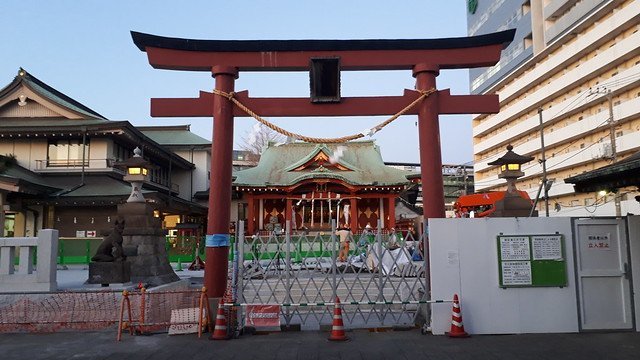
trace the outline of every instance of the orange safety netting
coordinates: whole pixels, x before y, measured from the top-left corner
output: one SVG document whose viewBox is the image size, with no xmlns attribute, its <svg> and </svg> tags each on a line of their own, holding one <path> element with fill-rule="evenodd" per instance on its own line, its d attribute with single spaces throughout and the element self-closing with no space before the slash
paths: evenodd
<svg viewBox="0 0 640 360">
<path fill-rule="evenodd" d="M 97 330 L 107 328 L 118 322 L 117 315 L 121 296 L 121 292 L 107 291 L 94 291 L 92 292 L 62 292 L 40 293 L 0 294 L 0 332 L 53 332 L 66 329 L 71 330 Z"/>
<path fill-rule="evenodd" d="M 143 288 L 139 291 L 133 292 L 124 291 L 119 312 L 119 322 L 117 340 L 120 340 L 122 331 L 127 330 L 132 334 L 141 334 L 155 332 L 164 332 L 169 330 L 171 326 L 197 325 L 197 332 L 199 337 L 204 327 L 209 325 L 208 318 L 209 310 L 205 289 L 150 292 Z M 192 310 L 182 312 L 177 315 L 171 313 L 175 310 Z"/>
</svg>

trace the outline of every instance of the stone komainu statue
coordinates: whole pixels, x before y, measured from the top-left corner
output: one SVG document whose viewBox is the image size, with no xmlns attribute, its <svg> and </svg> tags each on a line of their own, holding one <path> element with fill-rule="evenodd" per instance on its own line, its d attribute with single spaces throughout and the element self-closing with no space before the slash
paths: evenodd
<svg viewBox="0 0 640 360">
<path fill-rule="evenodd" d="M 93 262 L 106 262 L 123 261 L 127 258 L 124 255 L 122 246 L 123 240 L 122 234 L 124 227 L 125 220 L 121 217 L 116 217 L 113 231 L 103 239 L 98 248 L 95 255 L 91 259 Z"/>
</svg>

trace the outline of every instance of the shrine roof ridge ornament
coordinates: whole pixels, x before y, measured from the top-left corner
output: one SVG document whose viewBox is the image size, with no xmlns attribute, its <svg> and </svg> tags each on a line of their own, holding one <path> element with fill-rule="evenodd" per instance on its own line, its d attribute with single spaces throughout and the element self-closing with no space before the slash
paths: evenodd
<svg viewBox="0 0 640 360">
<path fill-rule="evenodd" d="M 462 37 L 427 39 L 369 39 L 347 40 L 209 40 L 166 37 L 131 31 L 133 42 L 143 52 L 149 47 L 165 49 L 204 52 L 262 52 L 285 51 L 355 51 L 398 50 L 429 50 L 467 48 L 494 45 L 502 45 L 505 49 L 514 38 L 515 29 L 510 29 L 505 31 L 468 37 Z"/>
</svg>

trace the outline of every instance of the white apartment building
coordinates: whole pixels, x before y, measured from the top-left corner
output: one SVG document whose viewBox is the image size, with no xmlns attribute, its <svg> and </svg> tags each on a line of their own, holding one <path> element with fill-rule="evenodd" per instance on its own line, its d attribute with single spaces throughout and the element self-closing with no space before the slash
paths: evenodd
<svg viewBox="0 0 640 360">
<path fill-rule="evenodd" d="M 543 174 L 543 141 L 547 178 L 553 181 L 548 193 L 550 216 L 616 216 L 615 202 L 619 201 L 621 215 L 640 212 L 640 206 L 634 198 L 638 188 L 622 189 L 616 193 L 575 193 L 572 184 L 565 184 L 564 179 L 619 161 L 640 150 L 640 1 L 632 0 L 533 0 L 527 1 L 505 0 L 481 1 L 469 8 L 468 21 L 469 36 L 512 28 L 517 28 L 515 40 L 503 53 L 503 60 L 494 67 L 472 71 L 470 75 L 471 93 L 496 93 L 500 96 L 501 112 L 491 115 L 478 115 L 473 118 L 475 188 L 477 192 L 506 189 L 504 181 L 498 178 L 499 168 L 487 164 L 504 154 L 507 145 L 512 144 L 517 154 L 534 156 L 535 160 L 522 166 L 525 176 L 518 181 L 518 189 L 527 191 L 533 200 L 538 192 Z M 545 204 L 542 198 L 537 206 L 540 216 L 545 216 Z"/>
</svg>

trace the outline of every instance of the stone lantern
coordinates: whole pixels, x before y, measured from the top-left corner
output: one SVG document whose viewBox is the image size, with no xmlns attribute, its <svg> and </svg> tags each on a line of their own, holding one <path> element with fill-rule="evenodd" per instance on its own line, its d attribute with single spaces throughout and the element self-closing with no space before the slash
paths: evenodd
<svg viewBox="0 0 640 360">
<path fill-rule="evenodd" d="M 490 165 L 500 165 L 500 171 L 499 178 L 504 178 L 507 182 L 507 193 L 513 194 L 517 193 L 517 189 L 515 185 L 515 182 L 517 178 L 524 176 L 524 172 L 521 171 L 521 165 L 534 159 L 534 157 L 527 156 L 523 156 L 513 152 L 513 146 L 508 144 L 506 154 L 494 161 L 487 164 Z"/>
<path fill-rule="evenodd" d="M 118 162 L 113 166 L 126 170 L 126 174 L 122 179 L 131 183 L 132 189 L 131 193 L 126 203 L 137 202 L 146 202 L 142 193 L 142 185 L 147 179 L 148 171 L 151 164 L 142 157 L 142 151 L 137 147 L 133 151 L 134 155 L 126 161 Z"/>
<path fill-rule="evenodd" d="M 494 217 L 524 217 L 532 215 L 537 217 L 537 211 L 532 212 L 532 201 L 524 194 L 520 194 L 516 187 L 516 180 L 525 175 L 521 169 L 521 165 L 535 159 L 532 157 L 519 155 L 513 151 L 513 145 L 508 145 L 506 154 L 492 162 L 489 162 L 488 165 L 499 165 L 500 169 L 499 178 L 504 178 L 507 182 L 507 188 L 504 198 L 495 203 L 496 210 L 489 216 Z"/>
<path fill-rule="evenodd" d="M 125 204 L 118 204 L 117 215 L 124 220 L 123 241 L 123 248 L 128 260 L 131 264 L 131 282 L 136 283 L 143 283 L 151 286 L 155 286 L 179 280 L 179 278 L 174 272 L 170 264 L 165 248 L 165 241 L 164 232 L 160 219 L 155 217 L 153 205 L 145 202 L 142 192 L 142 184 L 146 181 L 150 169 L 155 167 L 142 157 L 142 151 L 137 147 L 133 150 L 134 155 L 126 161 L 118 162 L 113 166 L 127 171 L 122 180 L 130 182 L 132 187 L 131 193 Z"/>
</svg>

